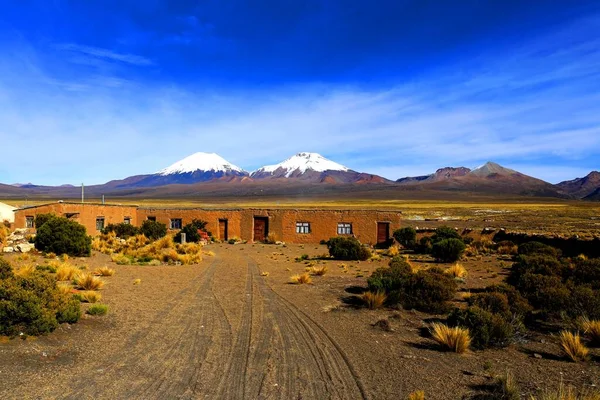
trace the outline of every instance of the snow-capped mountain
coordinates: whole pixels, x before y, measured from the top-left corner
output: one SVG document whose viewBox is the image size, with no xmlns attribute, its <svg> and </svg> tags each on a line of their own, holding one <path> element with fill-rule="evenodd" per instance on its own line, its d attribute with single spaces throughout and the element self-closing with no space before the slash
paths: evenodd
<svg viewBox="0 0 600 400">
<path fill-rule="evenodd" d="M 158 175 L 184 174 L 198 172 L 198 171 L 205 172 L 211 171 L 217 173 L 237 173 L 244 174 L 244 171 L 239 167 L 227 161 L 217 154 L 215 153 L 211 153 L 197 152 L 157 172 Z"/>
<path fill-rule="evenodd" d="M 317 153 L 301 152 L 289 158 L 278 164 L 265 166 L 255 171 L 250 175 L 252 179 L 258 180 L 267 179 L 292 179 L 310 182 L 342 183 L 383 182 L 387 181 L 385 179 L 375 175 L 360 173 L 352 170 L 340 164 L 326 158 Z"/>
</svg>

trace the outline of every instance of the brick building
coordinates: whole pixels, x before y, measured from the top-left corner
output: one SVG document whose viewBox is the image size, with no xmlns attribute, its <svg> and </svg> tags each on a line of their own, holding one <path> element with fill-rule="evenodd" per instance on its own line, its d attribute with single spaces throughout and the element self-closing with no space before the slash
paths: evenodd
<svg viewBox="0 0 600 400">
<path fill-rule="evenodd" d="M 107 225 L 125 222 L 138 226 L 145 220 L 153 220 L 166 224 L 169 229 L 176 230 L 195 219 L 207 221 L 206 229 L 219 239 L 224 240 L 235 238 L 251 241 L 263 241 L 270 234 L 277 240 L 292 243 L 317 243 L 338 235 L 353 235 L 364 243 L 375 244 L 387 241 L 394 230 L 400 227 L 401 213 L 396 211 L 360 210 L 307 209 L 205 208 L 157 208 L 103 204 L 58 202 L 15 210 L 15 228 L 34 228 L 34 219 L 36 214 L 51 213 L 73 219 L 85 226 L 89 234 L 95 235 Z"/>
</svg>

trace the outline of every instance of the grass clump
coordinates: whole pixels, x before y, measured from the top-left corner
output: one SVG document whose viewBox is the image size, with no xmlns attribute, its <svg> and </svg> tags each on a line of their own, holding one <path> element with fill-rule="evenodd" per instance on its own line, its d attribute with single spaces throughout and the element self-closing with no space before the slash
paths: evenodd
<svg viewBox="0 0 600 400">
<path fill-rule="evenodd" d="M 89 303 L 96 303 L 101 300 L 102 297 L 101 294 L 95 291 L 83 291 L 78 293 L 79 297 L 80 297 L 81 301 Z"/>
<path fill-rule="evenodd" d="M 420 391 L 416 391 L 409 394 L 408 399 L 409 400 L 425 400 L 425 392 L 422 390 L 418 390 Z"/>
<path fill-rule="evenodd" d="M 315 266 L 311 267 L 310 273 L 313 275 L 317 276 L 321 276 L 325 275 L 327 271 L 327 266 L 325 265 L 321 265 L 323 266 Z"/>
<path fill-rule="evenodd" d="M 301 274 L 294 275 L 290 278 L 290 282 L 294 284 L 309 284 L 313 281 L 308 273 L 305 273 Z"/>
<path fill-rule="evenodd" d="M 77 274 L 81 271 L 80 270 L 74 266 L 71 265 L 66 263 L 62 263 L 56 270 L 56 274 L 55 277 L 57 281 L 68 281 L 72 280 L 75 276 Z"/>
<path fill-rule="evenodd" d="M 531 396 L 530 400 L 600 400 L 600 392 L 596 391 L 590 392 L 586 391 L 582 391 L 579 393 L 571 386 L 567 387 L 566 388 L 561 378 L 560 384 L 557 390 L 546 390 L 540 393 L 539 397 Z"/>
<path fill-rule="evenodd" d="M 104 304 L 96 303 L 97 304 L 92 304 L 87 310 L 86 312 L 87 314 L 96 316 L 103 315 L 107 314 L 108 310 L 108 306 Z"/>
<path fill-rule="evenodd" d="M 590 320 L 586 318 L 582 323 L 582 328 L 585 336 L 589 338 L 590 342 L 593 346 L 600 346 L 600 320 Z"/>
<path fill-rule="evenodd" d="M 106 266 L 99 268 L 98 269 L 94 271 L 94 275 L 101 276 L 113 276 L 115 272 L 115 270 L 110 268 Z"/>
<path fill-rule="evenodd" d="M 137 285 L 141 284 L 141 279 L 138 278 L 133 280 L 133 285 Z"/>
<path fill-rule="evenodd" d="M 361 298 L 364 304 L 370 309 L 378 309 L 383 307 L 387 297 L 384 291 L 380 291 L 374 292 L 368 291 L 362 294 Z"/>
<path fill-rule="evenodd" d="M 584 361 L 587 359 L 589 352 L 588 348 L 582 343 L 579 334 L 574 334 L 570 332 L 562 330 L 559 335 L 561 347 L 565 354 L 571 361 L 575 362 Z"/>
<path fill-rule="evenodd" d="M 466 278 L 468 274 L 467 270 L 465 269 L 463 265 L 457 262 L 449 268 L 444 271 L 447 274 L 455 278 L 462 279 Z"/>
<path fill-rule="evenodd" d="M 461 354 L 467 351 L 471 342 L 470 334 L 468 329 L 459 327 L 453 327 L 453 328 L 441 323 L 433 323 L 430 330 L 432 337 L 440 346 L 446 350 L 455 352 Z"/>
<path fill-rule="evenodd" d="M 393 245 L 387 250 L 386 255 L 390 257 L 394 257 L 400 254 L 399 247 L 395 245 Z"/>
<path fill-rule="evenodd" d="M 91 291 L 98 290 L 102 289 L 104 285 L 104 281 L 98 277 L 91 274 L 85 273 L 80 273 L 74 277 L 73 280 L 74 285 L 80 289 L 85 290 Z"/>
</svg>

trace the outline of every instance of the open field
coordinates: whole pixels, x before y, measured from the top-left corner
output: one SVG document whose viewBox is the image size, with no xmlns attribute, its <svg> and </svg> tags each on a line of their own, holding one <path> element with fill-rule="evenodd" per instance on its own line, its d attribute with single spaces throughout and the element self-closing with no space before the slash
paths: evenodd
<svg viewBox="0 0 600 400">
<path fill-rule="evenodd" d="M 114 265 L 108 256 L 96 253 L 90 259 L 72 259 L 73 264 L 86 264 L 89 270 L 107 265 L 116 271 L 102 291 L 103 302 L 110 306 L 109 314 L 102 317 L 85 316 L 78 324 L 63 326 L 50 335 L 24 340 L 16 339 L 0 343 L 1 399 L 39 398 L 134 398 L 317 399 L 403 399 L 412 391 L 424 389 L 428 399 L 457 399 L 482 395 L 493 377 L 512 371 L 524 394 L 535 394 L 538 390 L 557 387 L 560 382 L 580 388 L 600 385 L 600 351 L 592 348 L 590 361 L 575 364 L 563 358 L 555 333 L 530 332 L 508 348 L 471 351 L 461 355 L 441 351 L 427 335 L 427 327 L 436 316 L 413 311 L 383 309 L 371 310 L 356 306 L 357 296 L 372 271 L 388 263 L 389 257 L 382 256 L 379 261 L 345 262 L 318 259 L 326 250 L 326 246 L 308 245 L 211 244 L 205 248 L 216 253 L 194 266 L 154 266 Z M 468 259 L 463 263 L 469 274 L 455 298 L 456 305 L 464 304 L 463 295 L 503 280 L 510 264 L 492 255 Z M 289 285 L 291 275 L 303 273 L 311 262 L 316 266 L 327 266 L 326 275 L 312 277 L 312 284 Z M 3 256 L 14 265 L 46 262 L 40 255 L 22 261 L 18 254 Z M 411 262 L 419 269 L 433 264 L 428 256 L 415 256 Z M 374 323 L 385 319 L 392 330 L 384 330 Z M 296 262 L 300 254 L 307 254 L 313 261 Z"/>
</svg>

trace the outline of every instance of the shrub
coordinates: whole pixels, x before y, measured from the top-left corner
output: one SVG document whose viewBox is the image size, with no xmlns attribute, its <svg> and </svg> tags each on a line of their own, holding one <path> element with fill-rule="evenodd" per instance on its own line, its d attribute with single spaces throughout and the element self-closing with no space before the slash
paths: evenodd
<svg viewBox="0 0 600 400">
<path fill-rule="evenodd" d="M 107 234 L 111 232 L 115 233 L 116 237 L 123 239 L 127 239 L 130 237 L 140 234 L 140 228 L 137 227 L 131 224 L 123 223 L 117 224 L 109 224 L 103 229 L 102 233 Z"/>
<path fill-rule="evenodd" d="M 305 274 L 294 275 L 290 278 L 290 282 L 294 284 L 309 284 L 313 281 L 308 273 L 303 273 Z"/>
<path fill-rule="evenodd" d="M 455 278 L 466 278 L 468 274 L 466 269 L 459 263 L 458 262 L 443 272 Z"/>
<path fill-rule="evenodd" d="M 141 233 L 147 238 L 153 241 L 157 240 L 167 235 L 167 228 L 165 224 L 155 221 L 145 220 L 142 224 L 140 228 Z"/>
<path fill-rule="evenodd" d="M 425 236 L 419 240 L 419 244 L 414 248 L 415 252 L 423 254 L 427 254 L 431 252 L 432 248 L 432 241 L 431 237 Z"/>
<path fill-rule="evenodd" d="M 444 274 L 442 270 L 437 268 L 429 268 L 431 269 L 418 271 L 412 275 L 404 292 L 399 294 L 400 301 L 405 308 L 413 308 L 424 312 L 439 313 L 447 312 L 449 308 L 448 302 L 454 297 L 457 289 L 457 285 L 454 279 Z"/>
<path fill-rule="evenodd" d="M 590 285 L 595 289 L 600 289 L 600 259 L 590 259 L 592 260 L 578 259 L 572 272 L 572 276 L 573 280 L 576 284 L 586 284 Z"/>
<path fill-rule="evenodd" d="M 462 241 L 458 239 L 450 238 L 452 239 L 444 239 L 438 242 L 434 242 L 431 253 L 438 260 L 444 262 L 455 262 L 459 260 L 464 252 L 466 247 Z"/>
<path fill-rule="evenodd" d="M 483 292 L 485 293 L 474 294 L 470 296 L 467 300 L 469 306 L 476 306 L 491 313 L 498 314 L 505 316 L 511 315 L 511 312 L 508 298 L 506 294 L 497 292 Z"/>
<path fill-rule="evenodd" d="M 201 235 L 200 235 L 199 231 L 204 231 L 207 224 L 207 222 L 202 220 L 193 219 L 191 223 L 185 225 L 174 237 L 174 241 L 181 244 L 181 233 L 186 233 L 186 242 L 198 243 L 201 239 Z"/>
<path fill-rule="evenodd" d="M 300 256 L 295 258 L 295 261 L 298 262 L 304 261 L 309 259 L 309 255 L 307 254 L 303 254 Z"/>
<path fill-rule="evenodd" d="M 574 334 L 570 332 L 566 331 L 561 331 L 559 337 L 561 346 L 564 352 L 569 359 L 575 362 L 582 361 L 586 360 L 588 356 L 589 351 L 585 345 L 581 341 L 579 334 Z"/>
<path fill-rule="evenodd" d="M 396 256 L 389 262 L 389 268 L 377 268 L 368 279 L 368 286 L 370 291 L 375 292 L 382 291 L 388 294 L 392 292 L 401 290 L 406 286 L 412 275 L 412 268 L 404 258 L 400 256 Z"/>
<path fill-rule="evenodd" d="M 525 316 L 532 311 L 532 307 L 524 297 L 512 286 L 505 284 L 501 284 L 497 285 L 494 285 L 486 288 L 487 292 L 496 293 L 500 293 L 506 296 L 508 300 L 509 308 L 510 313 L 514 316 L 521 318 Z"/>
<path fill-rule="evenodd" d="M 547 276 L 539 274 L 533 274 L 527 273 L 521 279 L 517 288 L 529 302 L 533 306 L 538 309 L 552 313 L 558 313 L 569 308 L 570 298 L 571 293 L 559 277 L 555 276 Z"/>
<path fill-rule="evenodd" d="M 35 239 L 35 245 L 37 249 L 43 252 L 52 252 L 58 254 L 66 254 L 74 256 L 89 256 L 91 253 L 91 239 L 86 233 L 85 227 L 74 221 L 65 218 L 52 216 L 37 229 L 37 233 Z"/>
<path fill-rule="evenodd" d="M 42 226 L 49 220 L 53 218 L 57 217 L 56 214 L 50 213 L 46 213 L 42 214 L 36 214 L 34 223 L 37 230 L 38 229 Z"/>
<path fill-rule="evenodd" d="M 475 306 L 471 306 L 464 310 L 456 309 L 448 316 L 448 324 L 451 326 L 458 326 L 468 328 L 471 334 L 473 346 L 481 349 L 493 346 L 505 346 L 509 344 L 514 334 L 514 327 L 499 314 L 495 314 L 479 307 Z"/>
<path fill-rule="evenodd" d="M 327 244 L 330 254 L 334 259 L 345 260 L 358 260 L 365 261 L 371 257 L 371 252 L 360 243 L 356 238 L 350 237 L 334 237 L 329 240 Z"/>
<path fill-rule="evenodd" d="M 432 237 L 432 241 L 434 244 L 443 240 L 450 239 L 454 239 L 461 240 L 461 237 L 456 230 L 450 227 L 446 226 L 441 226 L 436 229 L 434 234 Z"/>
<path fill-rule="evenodd" d="M 469 330 L 461 327 L 454 327 L 452 328 L 440 323 L 433 323 L 430 330 L 433 338 L 439 345 L 446 350 L 451 351 L 461 354 L 465 352 L 470 345 L 471 341 Z"/>
<path fill-rule="evenodd" d="M 318 276 L 322 276 L 326 274 L 327 270 L 327 266 L 325 265 L 317 267 L 318 266 L 313 266 L 310 271 L 312 275 Z"/>
<path fill-rule="evenodd" d="M 395 240 L 405 248 L 410 249 L 414 248 L 416 244 L 416 234 L 417 234 L 415 229 L 411 227 L 405 227 L 397 230 L 393 232 L 393 236 Z"/>
<path fill-rule="evenodd" d="M 500 242 L 497 245 L 497 251 L 499 254 L 510 255 L 516 255 L 518 252 L 518 246 L 511 241 L 505 240 Z"/>
<path fill-rule="evenodd" d="M 101 289 L 104 285 L 104 281 L 97 277 L 90 274 L 84 273 L 80 273 L 73 278 L 73 283 L 79 288 L 85 290 L 97 290 Z"/>
<path fill-rule="evenodd" d="M 565 300 L 566 304 L 566 310 L 569 316 L 574 317 L 582 316 L 594 319 L 600 319 L 600 290 L 594 290 L 588 285 L 575 285 L 569 284 L 568 288 L 570 289 L 570 297 Z"/>
<path fill-rule="evenodd" d="M 384 291 L 380 291 L 374 292 L 368 291 L 362 294 L 361 298 L 364 304 L 370 309 L 377 309 L 382 307 L 387 297 Z"/>
<path fill-rule="evenodd" d="M 86 310 L 87 314 L 92 315 L 103 315 L 107 314 L 108 310 L 108 306 L 104 304 L 97 303 L 92 305 Z"/>
<path fill-rule="evenodd" d="M 21 333 L 29 335 L 38 335 L 53 331 L 59 323 L 68 322 L 76 322 L 80 316 L 79 303 L 68 294 L 58 288 L 54 279 L 48 274 L 44 272 L 37 272 L 25 277 L 15 276 L 9 264 L 0 260 L 0 303 L 0 335 L 15 336 Z"/>
<path fill-rule="evenodd" d="M 541 254 L 543 255 L 519 255 L 516 261 L 511 268 L 510 274 L 508 278 L 508 282 L 513 285 L 518 287 L 521 283 L 522 277 L 526 274 L 539 274 L 547 276 L 556 276 L 562 278 L 566 273 L 568 266 L 562 264 L 559 260 L 554 257 Z"/>
<path fill-rule="evenodd" d="M 518 255 L 542 255 L 557 259 L 561 254 L 557 249 L 543 243 L 535 241 L 525 243 L 521 244 L 518 249 Z"/>
<path fill-rule="evenodd" d="M 600 346 L 600 320 L 590 320 L 585 318 L 582 324 L 583 331 L 585 335 L 589 338 L 591 344 L 595 346 Z"/>
</svg>

